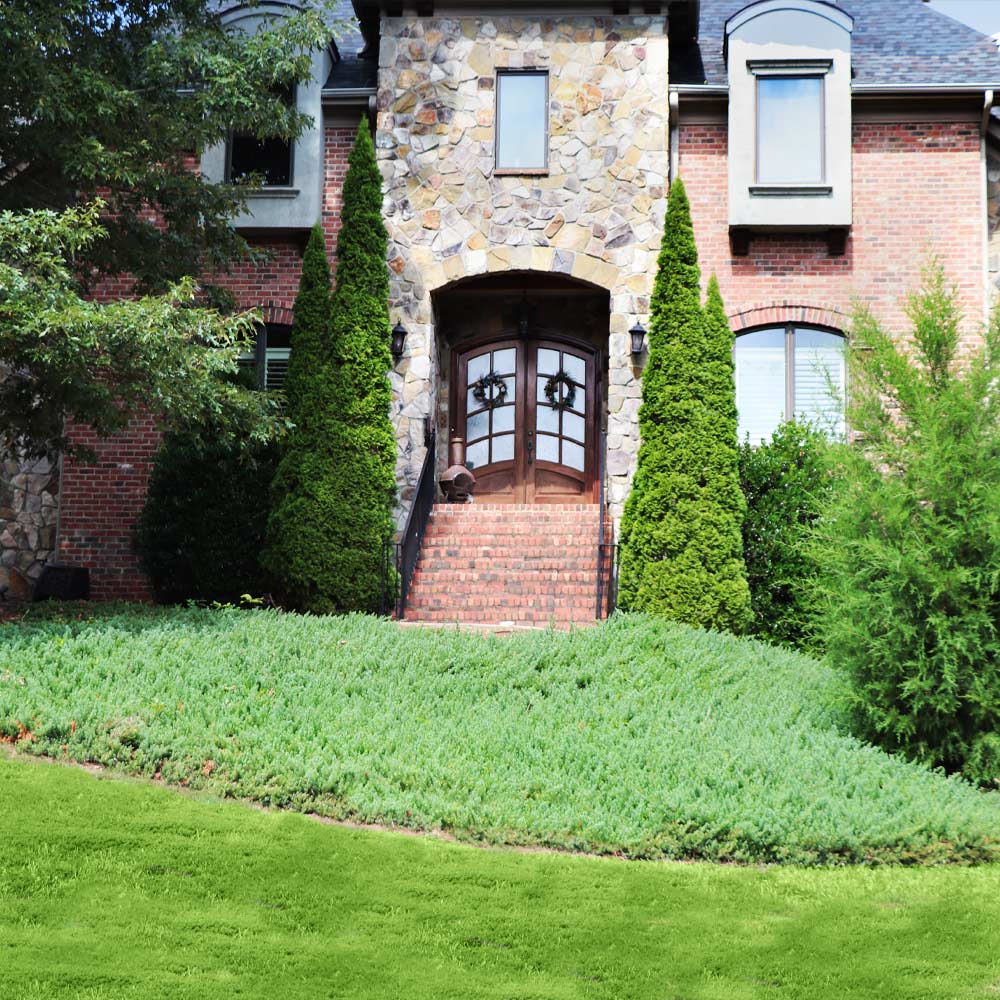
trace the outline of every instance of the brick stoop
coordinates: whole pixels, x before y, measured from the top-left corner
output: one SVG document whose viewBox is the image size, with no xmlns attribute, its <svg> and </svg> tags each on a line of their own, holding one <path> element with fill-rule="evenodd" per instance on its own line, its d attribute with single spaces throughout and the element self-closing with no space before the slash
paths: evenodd
<svg viewBox="0 0 1000 1000">
<path fill-rule="evenodd" d="M 410 591 L 405 617 L 406 621 L 491 624 L 505 622 L 526 625 L 565 625 L 593 623 L 595 616 L 599 507 L 595 504 L 472 505 L 434 504 Z"/>
</svg>

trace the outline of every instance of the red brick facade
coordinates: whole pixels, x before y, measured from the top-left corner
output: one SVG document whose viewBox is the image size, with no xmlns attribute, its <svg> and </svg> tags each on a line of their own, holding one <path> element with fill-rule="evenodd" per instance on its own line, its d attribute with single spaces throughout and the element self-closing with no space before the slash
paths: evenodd
<svg viewBox="0 0 1000 1000">
<path fill-rule="evenodd" d="M 161 436 L 152 418 L 138 418 L 127 432 L 110 440 L 99 440 L 85 428 L 74 429 L 70 436 L 94 449 L 99 459 L 95 465 L 67 459 L 63 465 L 58 560 L 91 568 L 91 594 L 96 599 L 149 600 L 152 594 L 141 571 L 133 543 L 134 526 L 143 506 L 147 484 Z M 271 259 L 262 265 L 236 264 L 228 275 L 214 276 L 214 282 L 232 291 L 240 308 L 262 307 L 267 322 L 290 323 L 301 267 L 302 238 L 285 236 L 265 240 L 255 237 L 251 243 L 271 250 Z M 332 262 L 340 220 L 341 191 L 356 127 L 328 126 L 325 130 L 325 161 L 322 221 Z M 131 282 L 126 278 L 103 283 L 97 296 L 106 300 L 131 294 Z"/>
<path fill-rule="evenodd" d="M 869 305 L 891 329 L 906 329 L 901 298 L 918 282 L 921 260 L 936 253 L 959 290 L 971 334 L 983 318 L 985 209 L 979 125 L 971 121 L 899 122 L 891 124 L 859 121 L 854 124 L 853 175 L 853 224 L 843 256 L 829 256 L 826 239 L 818 236 L 756 235 L 746 257 L 732 257 L 729 240 L 727 193 L 727 130 L 725 124 L 684 124 L 682 119 L 679 141 L 679 168 L 689 194 L 701 268 L 705 277 L 715 271 L 735 330 L 790 320 L 845 328 L 855 300 Z"/>
<path fill-rule="evenodd" d="M 830 256 L 824 237 L 760 235 L 752 240 L 748 257 L 734 257 L 730 250 L 727 207 L 727 131 L 724 123 L 680 123 L 678 162 L 690 197 L 703 274 L 717 273 L 735 330 L 790 320 L 846 329 L 853 301 L 867 302 L 892 329 L 905 326 L 900 297 L 917 282 L 920 260 L 935 252 L 958 287 L 971 329 L 983 316 L 985 195 L 978 123 L 956 116 L 956 121 L 900 122 L 857 121 L 854 127 L 854 222 L 843 256 Z M 149 593 L 132 546 L 133 525 L 140 511 L 159 435 L 151 419 L 145 418 L 112 442 L 87 439 L 100 456 L 95 466 L 66 461 L 62 481 L 59 559 L 91 567 L 94 598 L 148 599 Z M 267 321 L 289 322 L 299 278 L 302 239 L 285 236 L 264 241 L 274 255 L 264 266 L 237 266 L 218 281 L 233 290 L 241 307 L 263 306 Z M 332 256 L 340 223 L 340 195 L 356 127 L 336 125 L 325 129 L 325 171 L 322 222 Z M 108 286 L 102 295 L 125 293 L 125 287 Z"/>
</svg>

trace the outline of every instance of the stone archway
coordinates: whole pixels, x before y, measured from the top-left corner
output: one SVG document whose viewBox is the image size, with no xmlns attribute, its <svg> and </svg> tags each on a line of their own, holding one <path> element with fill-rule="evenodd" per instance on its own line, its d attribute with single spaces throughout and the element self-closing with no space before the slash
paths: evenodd
<svg viewBox="0 0 1000 1000">
<path fill-rule="evenodd" d="M 446 464 L 448 442 L 458 437 L 468 449 L 467 466 L 478 470 L 477 494 L 494 502 L 597 502 L 602 436 L 607 426 L 610 294 L 592 283 L 557 274 L 527 271 L 498 273 L 466 279 L 438 289 L 433 295 L 438 373 L 435 419 L 439 444 L 438 463 Z M 504 384 L 496 386 L 503 399 L 469 400 L 484 366 Z M 555 386 L 561 394 L 559 401 L 545 394 Z"/>
</svg>

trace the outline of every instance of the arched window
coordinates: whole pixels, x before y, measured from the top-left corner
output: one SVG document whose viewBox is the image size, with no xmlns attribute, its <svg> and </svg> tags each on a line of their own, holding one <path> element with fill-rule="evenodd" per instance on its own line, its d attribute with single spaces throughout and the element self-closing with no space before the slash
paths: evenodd
<svg viewBox="0 0 1000 1000">
<path fill-rule="evenodd" d="M 781 422 L 790 417 L 808 420 L 827 432 L 832 437 L 843 437 L 846 428 L 844 412 L 846 379 L 845 340 L 841 334 L 825 329 L 792 325 L 780 325 L 746 332 L 736 338 L 734 351 L 737 407 L 739 419 L 739 440 L 749 437 L 752 445 L 768 440 Z"/>
<path fill-rule="evenodd" d="M 261 388 L 268 390 L 282 389 L 287 372 L 290 349 L 291 326 L 278 323 L 266 323 L 258 329 L 255 353 L 241 357 L 241 363 L 253 367 L 256 371 L 257 381 Z"/>
</svg>

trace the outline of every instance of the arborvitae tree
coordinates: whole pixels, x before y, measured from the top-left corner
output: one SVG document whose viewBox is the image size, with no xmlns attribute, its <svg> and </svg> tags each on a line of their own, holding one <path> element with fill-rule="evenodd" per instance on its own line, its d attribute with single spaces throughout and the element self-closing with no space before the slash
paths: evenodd
<svg viewBox="0 0 1000 1000">
<path fill-rule="evenodd" d="M 331 312 L 331 326 L 336 355 L 332 392 L 333 405 L 331 429 L 336 458 L 330 481 L 331 492 L 327 531 L 334 545 L 328 555 L 330 608 L 346 611 L 376 611 L 381 593 L 382 554 L 394 531 L 392 514 L 396 496 L 395 473 L 396 449 L 390 411 L 392 397 L 388 374 L 392 364 L 388 304 L 387 235 L 382 216 L 381 178 L 376 162 L 374 145 L 366 123 L 362 121 L 351 153 L 343 190 L 342 227 L 339 235 L 337 277 Z"/>
<path fill-rule="evenodd" d="M 643 398 L 639 416 L 641 440 L 637 471 L 622 521 L 619 598 L 622 608 L 645 611 L 698 626 L 743 631 L 749 620 L 749 594 L 742 554 L 741 523 L 746 506 L 738 482 L 735 400 L 731 359 L 732 337 L 716 282 L 710 284 L 707 310 L 701 309 L 699 268 L 688 199 L 679 179 L 671 187 L 651 306 L 648 359 L 643 375 Z"/>
<path fill-rule="evenodd" d="M 271 488 L 272 508 L 267 530 L 268 544 L 262 560 L 278 582 L 286 600 L 303 609 L 327 608 L 330 598 L 330 551 L 336 539 L 329 526 L 334 488 L 332 480 L 337 456 L 332 437 L 334 361 L 329 315 L 331 282 L 323 232 L 317 223 L 312 232 L 304 254 L 298 295 L 295 301 L 288 373 L 285 382 L 289 415 L 294 424 Z"/>
</svg>

